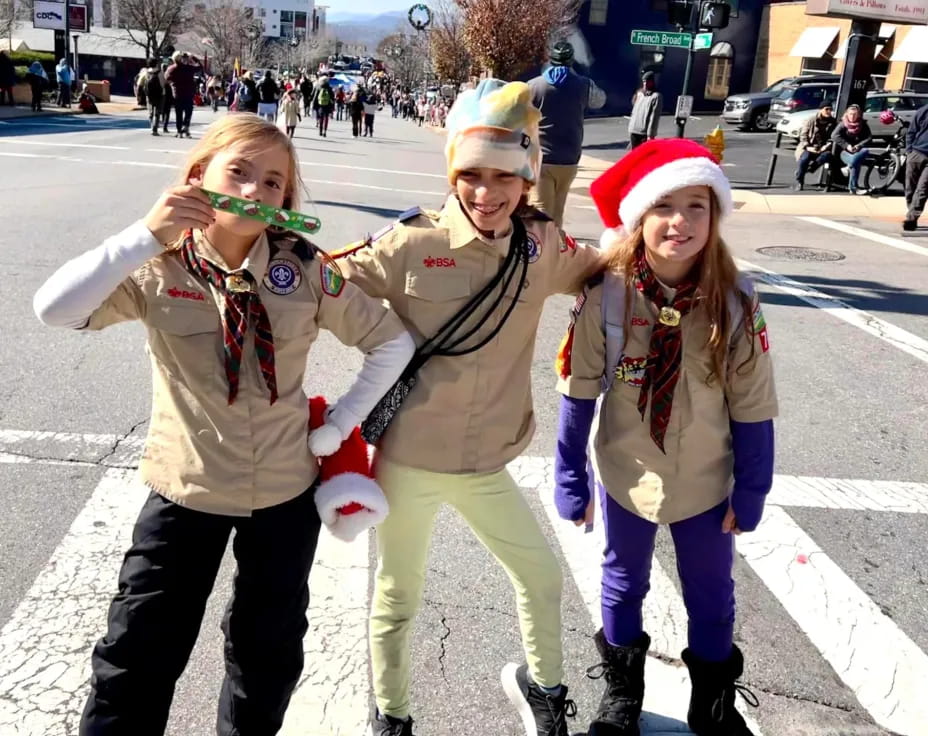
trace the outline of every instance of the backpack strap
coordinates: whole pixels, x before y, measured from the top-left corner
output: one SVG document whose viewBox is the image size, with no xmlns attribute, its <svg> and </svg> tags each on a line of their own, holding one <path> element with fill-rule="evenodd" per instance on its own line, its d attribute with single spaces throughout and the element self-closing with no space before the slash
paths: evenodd
<svg viewBox="0 0 928 736">
<path fill-rule="evenodd" d="M 606 357 L 602 382 L 602 390 L 604 394 L 612 387 L 625 344 L 625 323 L 626 301 L 625 297 L 626 287 L 624 279 L 611 270 L 605 273 L 604 278 L 602 298 L 602 322 L 606 343 Z"/>
</svg>

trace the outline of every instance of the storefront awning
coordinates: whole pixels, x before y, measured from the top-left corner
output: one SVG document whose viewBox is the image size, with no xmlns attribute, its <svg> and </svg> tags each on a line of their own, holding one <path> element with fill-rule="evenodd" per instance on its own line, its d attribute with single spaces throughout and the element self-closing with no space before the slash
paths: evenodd
<svg viewBox="0 0 928 736">
<path fill-rule="evenodd" d="M 892 56 L 891 61 L 924 63 L 928 62 L 928 26 L 910 26 L 907 33 L 900 43 L 896 43 L 896 49 Z"/>
<path fill-rule="evenodd" d="M 874 54 L 874 58 L 878 58 L 887 44 L 891 42 L 896 30 L 896 26 L 892 24 L 882 23 L 877 38 L 886 43 L 876 43 Z M 850 38 L 846 38 L 841 44 L 834 58 L 841 59 L 845 58 Z"/>
<path fill-rule="evenodd" d="M 840 31 L 839 27 L 811 27 L 804 30 L 790 52 L 789 56 L 808 58 L 822 58 L 833 44 Z"/>
</svg>

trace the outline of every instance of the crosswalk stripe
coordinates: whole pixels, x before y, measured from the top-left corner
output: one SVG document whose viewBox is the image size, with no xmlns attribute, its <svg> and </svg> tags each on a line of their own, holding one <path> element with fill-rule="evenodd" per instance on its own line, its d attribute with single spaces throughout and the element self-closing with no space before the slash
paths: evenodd
<svg viewBox="0 0 928 736">
<path fill-rule="evenodd" d="M 604 543 L 599 505 L 597 504 L 594 532 L 587 534 L 559 517 L 553 502 L 553 459 L 543 457 L 521 457 L 508 466 L 519 487 L 537 490 L 574 580 L 583 599 L 595 628 L 601 627 L 600 592 L 600 565 Z M 685 667 L 668 664 L 653 656 L 648 656 L 646 664 L 646 687 L 641 729 L 643 736 L 658 736 L 671 733 L 686 733 L 686 714 L 690 692 L 690 681 Z M 645 627 L 657 637 L 652 644 L 671 648 L 660 652 L 676 658 L 685 645 L 686 615 L 681 599 L 656 558 L 652 562 L 651 591 L 644 610 Z M 739 701 L 738 706 L 749 726 L 757 736 L 761 736 L 761 731 L 749 714 L 744 712 Z M 591 650 L 591 660 L 597 655 Z"/>
<path fill-rule="evenodd" d="M 923 695 L 924 685 L 928 680 L 928 656 L 890 619 L 873 602 L 782 509 L 774 506 L 768 509 L 757 531 L 737 536 L 737 549 L 855 695 L 861 704 L 880 725 L 902 734 L 924 733 L 928 718 L 928 703 Z"/>
</svg>

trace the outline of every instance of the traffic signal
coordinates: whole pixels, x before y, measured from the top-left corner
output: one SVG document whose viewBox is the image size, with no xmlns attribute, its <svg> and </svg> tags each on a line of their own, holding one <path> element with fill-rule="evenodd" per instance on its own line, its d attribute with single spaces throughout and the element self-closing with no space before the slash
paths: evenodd
<svg viewBox="0 0 928 736">
<path fill-rule="evenodd" d="M 688 0 L 669 0 L 668 5 L 668 16 L 669 22 L 673 25 L 688 27 L 691 23 L 693 3 Z"/>
<path fill-rule="evenodd" d="M 714 2 L 710 1 L 701 3 L 699 14 L 699 27 L 707 29 L 721 29 L 727 27 L 729 23 L 731 7 L 727 2 Z"/>
</svg>

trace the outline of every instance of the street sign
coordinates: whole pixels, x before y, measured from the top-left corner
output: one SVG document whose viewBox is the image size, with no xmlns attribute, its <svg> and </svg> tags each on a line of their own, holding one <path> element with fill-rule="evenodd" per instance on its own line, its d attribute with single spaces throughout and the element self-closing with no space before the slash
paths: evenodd
<svg viewBox="0 0 928 736">
<path fill-rule="evenodd" d="M 69 6 L 69 30 L 72 32 L 89 32 L 89 6 L 76 4 L 72 2 Z"/>
<path fill-rule="evenodd" d="M 677 119 L 686 119 L 691 116 L 693 104 L 693 97 L 689 95 L 682 95 L 677 98 L 675 117 Z"/>
<path fill-rule="evenodd" d="M 65 30 L 65 2 L 50 2 L 46 0 L 35 0 L 33 7 L 33 19 L 35 28 L 40 28 L 58 30 Z"/>
<path fill-rule="evenodd" d="M 706 33 L 697 33 L 694 38 L 693 49 L 696 50 L 705 50 L 710 48 L 712 44 L 713 33 L 710 32 Z"/>
<path fill-rule="evenodd" d="M 656 31 L 646 30 L 633 30 L 631 33 L 631 45 L 649 45 L 682 48 L 689 49 L 692 39 L 692 35 L 688 33 Z"/>
</svg>

